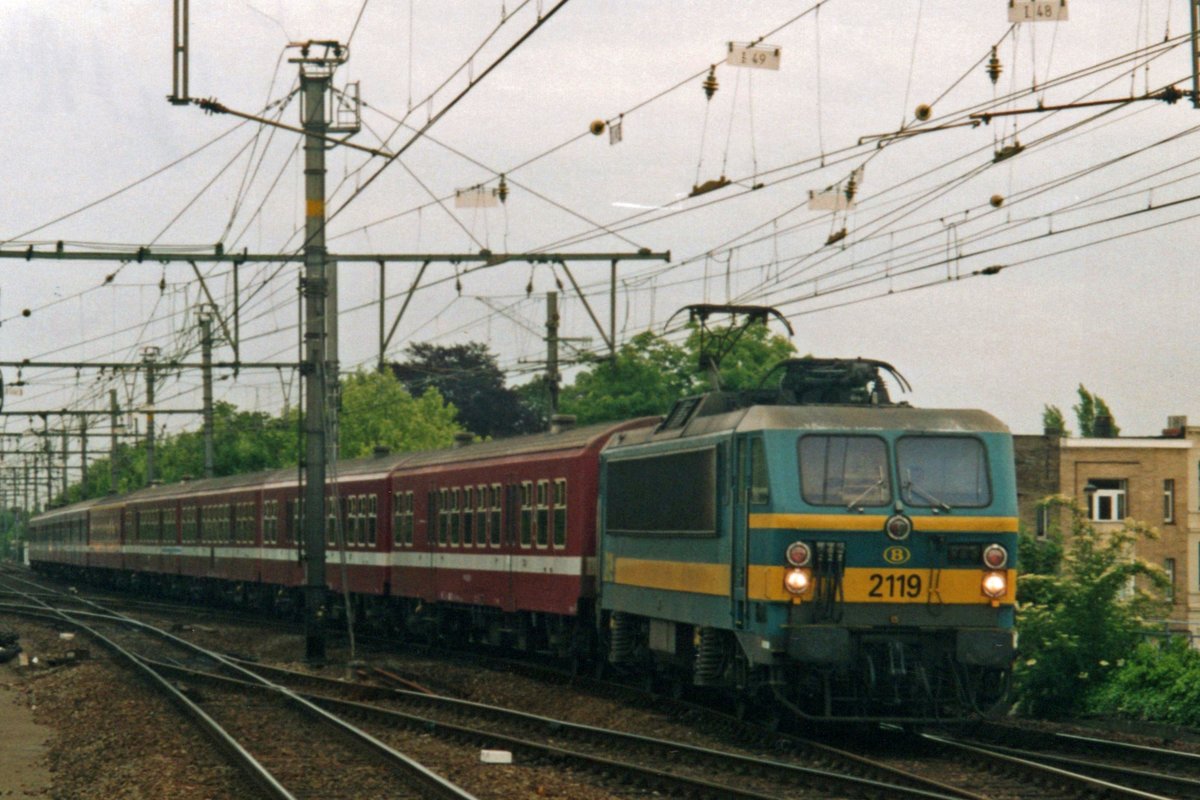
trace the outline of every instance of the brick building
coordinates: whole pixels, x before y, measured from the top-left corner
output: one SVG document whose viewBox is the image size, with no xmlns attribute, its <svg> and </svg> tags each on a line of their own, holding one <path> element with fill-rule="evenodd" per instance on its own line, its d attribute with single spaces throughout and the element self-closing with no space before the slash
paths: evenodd
<svg viewBox="0 0 1200 800">
<path fill-rule="evenodd" d="M 1161 437 L 1064 438 L 1054 434 L 1014 436 L 1020 518 L 1024 529 L 1044 536 L 1048 521 L 1037 507 L 1038 501 L 1050 494 L 1065 494 L 1080 503 L 1099 530 L 1120 527 L 1125 519 L 1133 519 L 1157 529 L 1160 538 L 1137 544 L 1138 556 L 1165 569 L 1172 582 L 1170 619 L 1172 627 L 1187 628 L 1194 634 L 1200 634 L 1200 427 L 1189 426 L 1185 417 L 1170 417 Z"/>
</svg>

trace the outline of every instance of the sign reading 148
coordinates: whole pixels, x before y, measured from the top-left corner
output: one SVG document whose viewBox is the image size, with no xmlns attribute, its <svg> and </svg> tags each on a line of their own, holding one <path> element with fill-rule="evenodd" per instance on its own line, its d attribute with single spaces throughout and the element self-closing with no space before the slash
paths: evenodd
<svg viewBox="0 0 1200 800">
<path fill-rule="evenodd" d="M 1009 22 L 1014 23 L 1044 21 L 1068 21 L 1068 0 L 1009 0 L 1008 17 Z"/>
</svg>

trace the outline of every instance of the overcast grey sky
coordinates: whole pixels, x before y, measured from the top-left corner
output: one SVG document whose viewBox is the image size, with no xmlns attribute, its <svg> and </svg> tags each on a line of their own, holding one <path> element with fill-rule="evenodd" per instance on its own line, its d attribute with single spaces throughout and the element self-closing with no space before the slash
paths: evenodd
<svg viewBox="0 0 1200 800">
<path fill-rule="evenodd" d="M 1022 116 L 860 145 L 860 139 L 913 125 L 916 105 L 933 104 L 931 126 L 969 122 L 966 114 L 1134 96 L 1172 84 L 1190 90 L 1186 1 L 1074 0 L 1068 21 L 1009 26 L 1006 0 L 967 3 L 936 0 L 692 3 L 572 0 L 330 223 L 330 248 L 337 252 L 418 251 L 671 250 L 673 262 L 621 265 L 620 337 L 661 325 L 684 303 L 727 301 L 777 304 L 793 323 L 799 352 L 888 359 L 912 380 L 916 405 L 987 408 L 1020 433 L 1039 430 L 1043 402 L 1069 409 L 1080 381 L 1109 401 L 1125 434 L 1156 434 L 1168 414 L 1200 415 L 1194 370 L 1195 285 L 1189 253 L 1197 248 L 1196 109 L 1153 101 Z M 0 238 L 6 248 L 61 239 L 88 247 L 156 244 L 292 252 L 303 217 L 303 185 L 295 135 L 171 105 L 170 1 L 0 0 L 0 92 L 5 101 Z M 349 59 L 334 82 L 359 81 L 367 107 L 356 142 L 375 146 L 410 109 L 409 123 L 422 125 L 556 3 L 551 0 L 371 0 L 192 2 L 190 93 L 253 113 L 287 96 L 296 81 L 288 40 L 349 37 L 360 12 Z M 173 353 L 194 345 L 197 289 L 188 266 L 0 261 L 0 358 L 132 359 L 148 343 Z M 459 296 L 452 267 L 438 264 L 400 328 L 393 356 L 409 341 L 488 341 L 519 383 L 543 354 L 544 293 L 556 288 L 551 268 L 512 264 L 462 275 Z M 296 357 L 296 268 L 245 270 L 242 358 L 279 361 Z M 342 267 L 342 365 L 371 364 L 376 357 L 376 267 Z M 95 372 L 29 372 L 24 397 L 9 396 L 7 408 L 101 404 Z M 246 372 L 219 393 L 239 405 L 273 411 L 296 390 L 289 376 Z M 330 208 L 339 208 L 381 161 L 342 149 L 329 154 Z M 751 41 L 766 33 L 782 55 L 778 72 L 723 66 L 727 41 Z M 478 183 L 494 187 L 504 171 L 511 193 L 503 208 L 461 209 L 432 201 Z M 861 166 L 854 210 L 808 211 L 808 192 L 839 185 Z M 562 273 L 563 336 L 600 338 Z M 600 319 L 608 320 L 607 265 L 574 265 Z M 161 175 L 58 223 L 46 224 L 142 178 L 236 127 L 229 135 Z M 161 391 L 175 403 L 194 406 L 199 375 L 183 375 Z M 588 122 L 625 113 L 621 143 L 586 134 Z M 700 198 L 685 197 L 695 184 L 725 175 L 734 183 Z M 390 267 L 389 295 L 409 285 L 415 266 Z M 700 72 L 717 63 L 718 92 L 706 101 Z M 984 67 L 996 44 L 1003 72 L 994 86 Z M 470 66 L 426 100 L 494 32 Z M 1018 142 L 1025 151 L 994 164 L 995 151 Z M 227 298 L 229 273 L 213 270 L 213 287 Z M 299 124 L 295 100 L 283 110 L 283 122 Z"/>
</svg>

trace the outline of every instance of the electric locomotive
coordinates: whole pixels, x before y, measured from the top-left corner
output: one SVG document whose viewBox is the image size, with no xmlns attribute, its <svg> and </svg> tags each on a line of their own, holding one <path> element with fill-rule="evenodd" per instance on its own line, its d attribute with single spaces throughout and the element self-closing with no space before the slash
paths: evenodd
<svg viewBox="0 0 1200 800">
<path fill-rule="evenodd" d="M 651 672 L 679 684 L 723 688 L 749 713 L 840 720 L 945 721 L 983 714 L 1004 703 L 1015 649 L 1014 617 L 1017 508 L 1011 436 L 1002 422 L 980 410 L 924 410 L 891 401 L 882 371 L 905 383 L 890 365 L 877 361 L 804 358 L 784 362 L 778 388 L 747 393 L 716 392 L 679 401 L 660 425 L 616 434 L 601 454 L 599 613 L 608 662 L 631 672 Z"/>
</svg>

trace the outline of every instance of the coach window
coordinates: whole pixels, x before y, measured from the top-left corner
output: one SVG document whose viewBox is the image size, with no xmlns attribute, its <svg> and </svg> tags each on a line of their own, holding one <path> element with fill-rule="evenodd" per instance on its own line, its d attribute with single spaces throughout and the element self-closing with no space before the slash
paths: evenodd
<svg viewBox="0 0 1200 800">
<path fill-rule="evenodd" d="M 326 498 L 326 527 L 327 547 L 334 547 L 336 544 L 336 532 L 338 509 L 338 498 L 330 496 Z"/>
<path fill-rule="evenodd" d="M 520 497 L 521 509 L 519 541 L 522 548 L 531 546 L 533 534 L 533 482 L 525 481 L 520 484 Z"/>
<path fill-rule="evenodd" d="M 449 490 L 449 507 L 448 516 L 449 538 L 449 544 L 456 547 L 460 542 L 460 520 L 461 498 L 461 490 L 457 488 Z"/>
<path fill-rule="evenodd" d="M 496 547 L 500 546 L 502 539 L 502 521 L 501 502 L 502 492 L 500 484 L 492 484 L 490 488 L 489 497 L 489 533 L 491 546 Z"/>
<path fill-rule="evenodd" d="M 436 491 L 429 491 L 427 494 L 427 515 L 426 544 L 430 545 L 434 544 L 435 538 L 435 531 L 440 531 L 441 519 L 439 509 L 440 493 Z"/>
<path fill-rule="evenodd" d="M 537 509 L 536 540 L 539 547 L 547 546 L 549 539 L 549 480 L 539 480 L 536 487 Z"/>
<path fill-rule="evenodd" d="M 393 540 L 396 545 L 412 546 L 413 516 L 413 492 L 396 492 L 393 496 Z"/>
<path fill-rule="evenodd" d="M 806 503 L 814 505 L 835 505 L 851 508 L 886 505 L 890 502 L 891 492 L 886 446 L 883 440 L 872 436 L 810 435 L 800 439 L 799 448 L 802 495 Z"/>
<path fill-rule="evenodd" d="M 412 546 L 414 542 L 415 516 L 414 493 L 410 491 L 402 494 L 404 514 L 404 544 L 407 546 Z"/>
<path fill-rule="evenodd" d="M 365 542 L 363 521 L 364 499 L 360 494 L 348 498 L 348 532 L 346 538 L 348 546 L 360 546 Z"/>
<path fill-rule="evenodd" d="M 474 487 L 467 487 L 463 491 L 462 526 L 462 537 L 463 545 L 467 547 L 473 546 L 475 534 L 474 529 L 475 503 L 475 491 Z"/>
<path fill-rule="evenodd" d="M 553 543 L 556 548 L 560 548 L 566 546 L 567 528 L 567 483 L 565 479 L 556 479 L 554 483 L 554 508 Z"/>
<path fill-rule="evenodd" d="M 478 547 L 485 547 L 488 542 L 488 507 L 489 487 L 485 485 L 481 485 L 477 487 L 477 503 L 475 513 L 476 542 Z"/>
<path fill-rule="evenodd" d="M 377 515 L 378 511 L 377 498 L 377 494 L 372 494 L 366 497 L 367 503 L 367 511 L 365 519 L 366 524 L 367 544 L 371 547 L 375 547 L 377 543 Z"/>
</svg>

